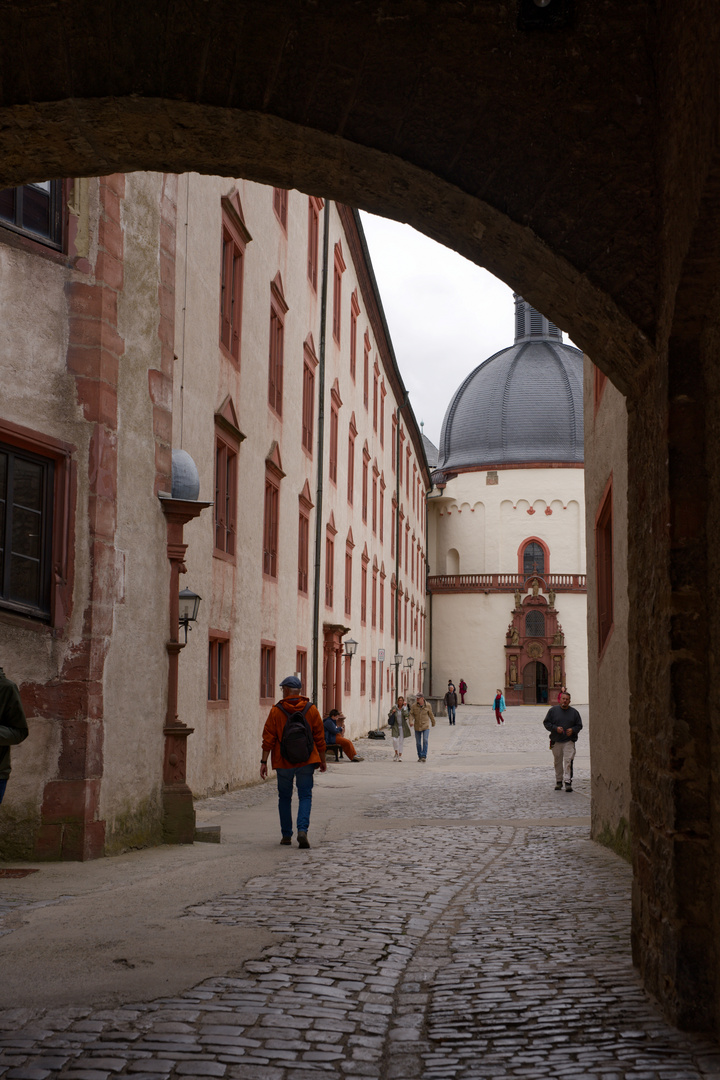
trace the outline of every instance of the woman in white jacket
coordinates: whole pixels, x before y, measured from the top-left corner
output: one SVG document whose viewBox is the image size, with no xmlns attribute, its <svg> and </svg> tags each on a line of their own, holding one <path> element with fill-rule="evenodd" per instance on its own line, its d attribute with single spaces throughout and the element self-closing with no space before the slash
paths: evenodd
<svg viewBox="0 0 720 1080">
<path fill-rule="evenodd" d="M 409 718 L 409 709 L 401 695 L 397 700 L 397 704 L 390 711 L 388 718 L 388 723 L 390 724 L 394 751 L 394 761 L 401 762 L 404 738 L 411 735 L 410 726 L 412 722 Z"/>
</svg>

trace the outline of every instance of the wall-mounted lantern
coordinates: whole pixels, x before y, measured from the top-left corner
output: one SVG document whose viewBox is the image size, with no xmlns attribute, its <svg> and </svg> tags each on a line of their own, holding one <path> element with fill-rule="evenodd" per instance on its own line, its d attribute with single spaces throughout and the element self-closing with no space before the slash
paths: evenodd
<svg viewBox="0 0 720 1080">
<path fill-rule="evenodd" d="M 358 642 L 351 638 L 346 640 L 343 642 L 344 650 L 344 655 L 350 659 L 351 661 L 357 650 Z"/>
<path fill-rule="evenodd" d="M 189 589 L 185 588 L 179 592 L 179 625 L 183 627 L 185 632 L 185 645 L 187 641 L 188 630 L 192 629 L 189 624 L 196 621 L 201 597 Z"/>
</svg>

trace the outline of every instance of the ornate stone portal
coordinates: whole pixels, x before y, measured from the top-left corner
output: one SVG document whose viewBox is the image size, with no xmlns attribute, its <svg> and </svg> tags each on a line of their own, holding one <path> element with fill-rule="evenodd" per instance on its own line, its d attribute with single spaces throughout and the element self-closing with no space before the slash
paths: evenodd
<svg viewBox="0 0 720 1080">
<path fill-rule="evenodd" d="M 541 575 L 532 575 L 527 579 L 521 592 L 515 591 L 515 606 L 506 636 L 506 664 L 505 697 L 508 704 L 551 704 L 565 680 L 565 639 L 554 603 L 556 593 L 547 590 L 546 582 Z"/>
</svg>

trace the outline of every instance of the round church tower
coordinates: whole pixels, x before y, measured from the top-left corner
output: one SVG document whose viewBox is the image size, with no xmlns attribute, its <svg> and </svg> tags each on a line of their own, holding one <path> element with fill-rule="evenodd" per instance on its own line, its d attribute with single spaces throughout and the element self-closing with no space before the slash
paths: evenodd
<svg viewBox="0 0 720 1080">
<path fill-rule="evenodd" d="M 449 679 L 468 683 L 470 703 L 490 703 L 498 687 L 503 689 L 507 704 L 555 704 L 561 685 L 567 685 L 576 702 L 587 702 L 587 651 L 583 467 L 583 357 L 580 351 L 564 343 L 559 329 L 516 294 L 514 344 L 487 359 L 468 375 L 451 399 L 442 426 L 433 491 L 428 501 L 429 591 L 432 597 L 432 690 L 441 695 Z"/>
</svg>

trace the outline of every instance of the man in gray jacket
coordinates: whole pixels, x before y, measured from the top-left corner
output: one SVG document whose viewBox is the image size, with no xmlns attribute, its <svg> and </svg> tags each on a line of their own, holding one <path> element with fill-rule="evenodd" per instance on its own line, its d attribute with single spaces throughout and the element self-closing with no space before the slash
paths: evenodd
<svg viewBox="0 0 720 1080">
<path fill-rule="evenodd" d="M 0 667 L 0 803 L 2 802 L 11 768 L 10 759 L 10 746 L 21 743 L 28 735 L 28 726 L 17 686 L 5 676 L 4 671 Z"/>
</svg>

